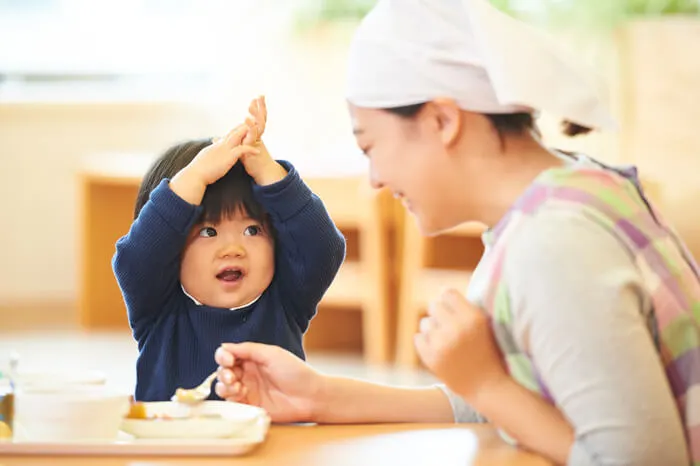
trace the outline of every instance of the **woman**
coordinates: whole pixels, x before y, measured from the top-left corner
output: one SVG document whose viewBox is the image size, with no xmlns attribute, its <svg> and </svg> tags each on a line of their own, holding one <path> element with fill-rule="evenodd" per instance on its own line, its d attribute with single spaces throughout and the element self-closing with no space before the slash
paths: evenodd
<svg viewBox="0 0 700 466">
<path fill-rule="evenodd" d="M 415 340 L 418 355 L 445 385 L 419 389 L 398 388 L 323 375 L 280 348 L 250 343 L 224 345 L 215 353 L 220 370 L 217 393 L 224 398 L 259 405 L 268 410 L 275 422 L 310 421 L 325 423 L 490 421 L 512 440 L 559 463 L 575 465 L 683 465 L 700 461 L 700 446 L 696 442 L 700 412 L 696 383 L 700 378 L 700 328 L 692 312 L 700 307 L 700 287 L 696 265 L 684 246 L 644 197 L 633 169 L 615 170 L 585 157 L 549 150 L 540 140 L 534 121 L 535 111 L 547 111 L 564 119 L 567 135 L 608 127 L 610 122 L 592 83 L 535 31 L 495 10 L 484 0 L 384 0 L 364 19 L 353 40 L 349 66 L 348 99 L 357 143 L 370 160 L 373 186 L 392 190 L 413 214 L 424 234 L 432 235 L 467 221 L 479 221 L 491 227 L 484 235 L 485 253 L 469 285 L 466 299 L 459 291 L 448 290 L 432 304 Z"/>
</svg>

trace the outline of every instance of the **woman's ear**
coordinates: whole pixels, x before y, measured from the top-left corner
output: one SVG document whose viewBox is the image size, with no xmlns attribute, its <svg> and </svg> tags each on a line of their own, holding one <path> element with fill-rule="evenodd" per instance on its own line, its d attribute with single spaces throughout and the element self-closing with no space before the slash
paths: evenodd
<svg viewBox="0 0 700 466">
<path fill-rule="evenodd" d="M 430 102 L 437 124 L 441 139 L 444 145 L 448 147 L 453 145 L 457 140 L 463 123 L 462 112 L 454 100 L 446 98 L 439 98 Z"/>
</svg>

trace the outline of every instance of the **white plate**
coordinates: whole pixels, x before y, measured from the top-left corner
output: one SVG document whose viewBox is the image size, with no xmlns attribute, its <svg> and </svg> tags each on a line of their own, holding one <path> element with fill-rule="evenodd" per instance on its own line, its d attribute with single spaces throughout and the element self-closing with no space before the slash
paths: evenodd
<svg viewBox="0 0 700 466">
<path fill-rule="evenodd" d="M 201 439 L 228 438 L 243 435 L 262 418 L 267 417 L 266 412 L 259 408 L 247 405 L 224 401 L 204 401 L 191 412 L 188 406 L 173 402 L 150 402 L 144 403 L 148 416 L 168 416 L 174 419 L 124 419 L 121 426 L 121 430 L 135 437 L 145 439 Z"/>
</svg>

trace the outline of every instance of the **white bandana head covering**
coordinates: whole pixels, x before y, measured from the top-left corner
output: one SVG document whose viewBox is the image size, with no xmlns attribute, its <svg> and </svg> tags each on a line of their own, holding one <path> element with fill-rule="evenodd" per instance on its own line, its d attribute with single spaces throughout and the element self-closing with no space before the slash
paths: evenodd
<svg viewBox="0 0 700 466">
<path fill-rule="evenodd" d="M 509 113 L 545 111 L 559 118 L 593 128 L 613 128 L 614 123 L 607 110 L 598 81 L 578 60 L 567 57 L 553 40 L 540 31 L 501 12 L 485 0 L 380 0 L 357 29 L 350 48 L 347 89 L 347 99 L 355 105 L 368 108 L 390 108 L 422 103 L 440 97 L 453 98 L 462 109 L 482 113 Z"/>
</svg>

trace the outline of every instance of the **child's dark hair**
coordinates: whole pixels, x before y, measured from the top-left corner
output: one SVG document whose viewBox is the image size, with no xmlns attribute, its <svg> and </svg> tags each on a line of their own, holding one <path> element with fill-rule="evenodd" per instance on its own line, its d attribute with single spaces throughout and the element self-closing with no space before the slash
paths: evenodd
<svg viewBox="0 0 700 466">
<path fill-rule="evenodd" d="M 264 228 L 271 228 L 268 216 L 253 194 L 253 181 L 241 162 L 237 162 L 226 175 L 207 187 L 202 201 L 203 213 L 198 223 L 218 223 L 223 219 L 235 214 L 240 209 L 253 219 L 262 224 Z M 147 202 L 152 191 L 160 184 L 163 179 L 172 179 L 177 173 L 188 165 L 201 150 L 212 144 L 211 139 L 201 139 L 188 141 L 175 145 L 166 150 L 153 164 L 144 177 L 140 186 L 135 205 L 134 218 L 137 218 L 141 210 Z"/>
<path fill-rule="evenodd" d="M 491 122 L 500 135 L 509 134 L 519 134 L 529 130 L 537 130 L 534 116 L 529 113 L 521 112 L 523 113 L 499 114 L 484 114 Z M 384 109 L 393 114 L 406 118 L 414 118 L 426 103 L 419 103 L 406 106 L 390 108 Z M 562 130 L 565 135 L 571 137 L 591 132 L 593 129 L 565 120 L 562 124 Z"/>
</svg>

